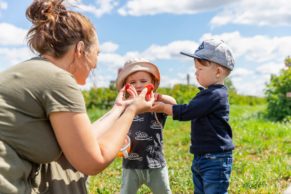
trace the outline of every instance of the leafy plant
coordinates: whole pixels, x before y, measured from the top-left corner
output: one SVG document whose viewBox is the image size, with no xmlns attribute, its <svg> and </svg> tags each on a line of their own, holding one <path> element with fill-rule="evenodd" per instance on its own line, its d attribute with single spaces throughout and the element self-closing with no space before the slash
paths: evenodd
<svg viewBox="0 0 291 194">
<path fill-rule="evenodd" d="M 272 119 L 273 119 L 277 121 L 291 121 L 291 98 L 287 94 L 291 92 L 291 69 L 289 66 L 289 68 L 282 70 L 278 76 L 274 75 L 271 76 L 271 79 L 269 84 L 267 84 L 266 95 L 266 99 L 268 103 L 268 116 Z"/>
<path fill-rule="evenodd" d="M 284 62 L 287 67 L 291 67 L 291 57 L 289 56 L 285 58 Z"/>
<path fill-rule="evenodd" d="M 182 104 L 187 104 L 199 91 L 199 90 L 196 86 L 190 85 L 181 84 L 177 84 L 172 87 L 174 88 L 159 88 L 157 92 L 162 94 L 166 94 L 171 96 L 175 98 L 177 102 L 177 103 Z"/>
<path fill-rule="evenodd" d="M 83 91 L 83 95 L 85 100 L 87 109 L 95 108 L 106 109 L 111 108 L 114 103 L 117 95 L 117 91 L 116 89 L 106 88 L 92 88 L 91 90 L 87 91 Z"/>
<path fill-rule="evenodd" d="M 93 88 L 90 90 L 83 91 L 83 93 L 86 104 L 87 109 L 96 108 L 103 109 L 107 109 L 111 107 L 114 103 L 117 95 L 117 90 L 112 83 L 109 88 Z M 178 104 L 188 104 L 191 99 L 200 91 L 195 85 L 176 84 L 171 88 L 158 88 L 157 92 L 161 94 L 166 94 L 171 96 L 175 98 Z M 265 104 L 265 99 L 260 97 L 250 96 L 245 96 L 237 94 L 236 90 L 232 83 L 230 79 L 225 81 L 228 88 L 230 104 L 250 105 L 261 104 Z"/>
</svg>

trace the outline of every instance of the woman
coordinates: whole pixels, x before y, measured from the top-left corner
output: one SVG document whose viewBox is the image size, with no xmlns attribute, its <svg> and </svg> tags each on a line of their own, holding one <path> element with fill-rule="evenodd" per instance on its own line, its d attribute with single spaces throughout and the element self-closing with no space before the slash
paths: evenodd
<svg viewBox="0 0 291 194">
<path fill-rule="evenodd" d="M 146 89 L 139 95 L 130 100 L 123 100 L 124 89 L 119 93 L 112 110 L 95 123 L 91 124 L 85 109 L 84 99 L 78 85 L 84 85 L 89 74 L 96 66 L 99 50 L 98 38 L 95 29 L 88 19 L 79 13 L 67 10 L 62 0 L 34 0 L 27 10 L 26 15 L 33 25 L 28 34 L 28 44 L 33 51 L 37 52 L 40 56 L 18 64 L 0 74 L 0 184 L 0 193 L 13 193 L 24 194 L 37 192 L 56 193 L 85 193 L 84 189 L 76 192 L 71 185 L 83 180 L 82 173 L 89 175 L 95 175 L 108 166 L 114 159 L 122 145 L 135 114 L 148 110 L 154 102 L 153 98 L 149 101 L 144 100 Z M 56 169 L 60 175 L 59 179 L 55 178 L 52 169 Z M 58 190 L 52 189 L 57 181 Z M 40 163 L 44 165 L 39 169 Z M 74 177 L 70 175 L 79 175 Z"/>
</svg>

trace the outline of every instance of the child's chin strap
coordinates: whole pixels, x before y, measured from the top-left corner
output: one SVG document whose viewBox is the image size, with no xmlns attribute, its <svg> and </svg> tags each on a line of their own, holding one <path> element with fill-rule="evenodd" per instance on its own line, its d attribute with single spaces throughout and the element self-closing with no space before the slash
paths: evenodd
<svg viewBox="0 0 291 194">
<path fill-rule="evenodd" d="M 154 116 L 157 122 L 161 128 L 162 130 L 163 128 L 163 126 L 160 122 L 157 116 L 157 114 L 158 113 L 154 112 Z"/>
</svg>

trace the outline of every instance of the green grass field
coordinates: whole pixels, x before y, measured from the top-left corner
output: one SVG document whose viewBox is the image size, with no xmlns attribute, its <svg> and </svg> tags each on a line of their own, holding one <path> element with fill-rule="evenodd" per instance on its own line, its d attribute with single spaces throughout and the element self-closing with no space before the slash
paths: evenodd
<svg viewBox="0 0 291 194">
<path fill-rule="evenodd" d="M 229 193 L 242 194 L 242 193 L 251 194 L 281 194 L 291 182 L 291 122 L 287 123 L 277 123 L 264 119 L 263 114 L 265 106 L 240 106 L 232 105 L 230 121 L 233 131 L 234 142 L 236 146 L 234 153 L 234 161 Z M 164 149 L 169 171 L 170 183 L 173 194 L 188 194 L 193 193 L 193 187 L 190 169 L 193 155 L 189 154 L 190 134 L 190 122 L 180 122 L 174 121 L 169 116 L 164 132 Z M 90 193 L 95 194 L 109 194 L 118 193 L 121 185 L 121 159 L 117 158 L 110 166 L 101 173 L 94 177 L 90 177 Z M 89 113 L 92 120 L 97 118 L 105 112 L 104 111 L 91 110 Z M 140 194 L 144 194 L 151 193 L 147 187 L 143 186 L 139 191 Z"/>
</svg>

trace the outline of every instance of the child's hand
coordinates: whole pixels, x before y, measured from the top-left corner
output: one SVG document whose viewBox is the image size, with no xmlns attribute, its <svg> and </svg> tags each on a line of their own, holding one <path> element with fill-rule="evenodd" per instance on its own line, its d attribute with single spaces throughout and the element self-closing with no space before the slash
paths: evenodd
<svg viewBox="0 0 291 194">
<path fill-rule="evenodd" d="M 162 95 L 158 93 L 154 93 L 155 103 L 157 101 L 161 101 L 162 97 Z"/>
<path fill-rule="evenodd" d="M 155 101 L 153 105 L 150 110 L 150 112 L 163 112 L 164 108 L 165 103 L 164 105 L 164 103 L 159 101 Z"/>
</svg>

